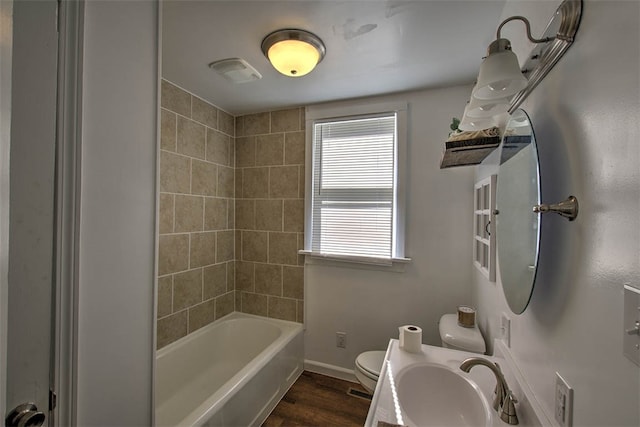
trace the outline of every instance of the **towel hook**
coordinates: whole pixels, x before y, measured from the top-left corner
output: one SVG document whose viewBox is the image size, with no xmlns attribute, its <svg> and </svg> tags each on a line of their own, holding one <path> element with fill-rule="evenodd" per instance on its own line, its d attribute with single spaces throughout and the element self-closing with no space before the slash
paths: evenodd
<svg viewBox="0 0 640 427">
<path fill-rule="evenodd" d="M 576 220 L 579 210 L 578 201 L 575 196 L 570 196 L 565 200 L 555 204 L 541 204 L 533 206 L 533 212 L 538 213 L 544 213 L 553 212 L 558 214 L 566 218 L 570 221 Z"/>
</svg>

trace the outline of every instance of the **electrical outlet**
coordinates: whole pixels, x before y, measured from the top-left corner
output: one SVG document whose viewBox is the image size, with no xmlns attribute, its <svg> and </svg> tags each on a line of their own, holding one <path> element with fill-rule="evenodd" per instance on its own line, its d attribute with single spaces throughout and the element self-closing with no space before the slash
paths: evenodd
<svg viewBox="0 0 640 427">
<path fill-rule="evenodd" d="M 502 313 L 501 318 L 501 335 L 502 339 L 507 347 L 508 348 L 510 348 L 510 318 L 504 313 Z"/>
<path fill-rule="evenodd" d="M 344 332 L 336 332 L 336 346 L 339 348 L 346 348 L 346 333 Z"/>
<path fill-rule="evenodd" d="M 561 427 L 571 427 L 572 425 L 573 390 L 563 378 L 556 371 L 556 380 L 554 406 L 554 417 Z"/>
</svg>

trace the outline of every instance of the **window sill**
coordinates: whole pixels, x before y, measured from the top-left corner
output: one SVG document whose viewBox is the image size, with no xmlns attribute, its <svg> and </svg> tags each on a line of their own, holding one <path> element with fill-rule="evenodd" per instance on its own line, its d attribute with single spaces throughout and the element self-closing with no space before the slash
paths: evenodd
<svg viewBox="0 0 640 427">
<path fill-rule="evenodd" d="M 406 264 L 412 262 L 411 258 L 382 258 L 362 256 L 354 256 L 327 254 L 305 250 L 300 250 L 298 253 L 305 256 L 305 263 L 343 267 L 347 267 L 369 269 L 376 269 L 403 272 Z"/>
</svg>

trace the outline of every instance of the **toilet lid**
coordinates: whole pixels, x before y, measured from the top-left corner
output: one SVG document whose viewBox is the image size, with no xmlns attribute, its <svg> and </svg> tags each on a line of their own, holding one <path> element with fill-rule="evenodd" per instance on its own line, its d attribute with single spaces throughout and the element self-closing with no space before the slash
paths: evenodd
<svg viewBox="0 0 640 427">
<path fill-rule="evenodd" d="M 379 377 L 382 366 L 386 352 L 384 351 L 368 351 L 360 354 L 356 359 L 356 365 L 366 374 L 373 376 L 377 379 Z"/>
</svg>

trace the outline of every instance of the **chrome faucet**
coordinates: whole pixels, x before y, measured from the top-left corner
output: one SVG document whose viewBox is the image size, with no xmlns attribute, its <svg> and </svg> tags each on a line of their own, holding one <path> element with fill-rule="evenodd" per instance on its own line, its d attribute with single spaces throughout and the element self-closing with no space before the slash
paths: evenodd
<svg viewBox="0 0 640 427">
<path fill-rule="evenodd" d="M 460 366 L 461 370 L 468 373 L 474 365 L 483 365 L 489 368 L 495 375 L 497 382 L 495 390 L 495 398 L 493 403 L 493 407 L 498 413 L 501 420 L 511 425 L 518 425 L 518 420 L 515 408 L 517 401 L 512 392 L 509 388 L 498 364 L 489 362 L 488 360 L 478 357 L 474 357 L 464 360 Z"/>
</svg>

